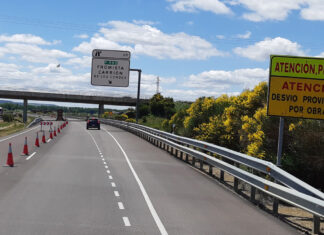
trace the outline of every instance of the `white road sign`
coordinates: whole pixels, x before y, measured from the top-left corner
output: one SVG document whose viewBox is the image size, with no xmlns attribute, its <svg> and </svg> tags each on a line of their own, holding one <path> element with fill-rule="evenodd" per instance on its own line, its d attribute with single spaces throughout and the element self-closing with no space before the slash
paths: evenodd
<svg viewBox="0 0 324 235">
<path fill-rule="evenodd" d="M 123 87 L 128 87 L 129 85 L 130 56 L 132 54 L 128 51 L 105 50 L 95 49 L 92 53 L 92 59 L 91 80 L 91 84 L 94 85 L 104 86 Z"/>
</svg>

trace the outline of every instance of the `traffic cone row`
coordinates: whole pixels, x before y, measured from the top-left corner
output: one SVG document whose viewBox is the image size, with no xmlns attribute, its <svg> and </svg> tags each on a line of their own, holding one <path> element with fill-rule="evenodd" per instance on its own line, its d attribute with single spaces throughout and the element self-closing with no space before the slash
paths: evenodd
<svg viewBox="0 0 324 235">
<path fill-rule="evenodd" d="M 10 167 L 14 167 L 14 163 L 12 149 L 11 143 L 9 143 L 8 155 L 7 160 L 7 165 Z M 27 139 L 27 137 L 25 137 L 25 140 L 22 155 L 29 155 Z M 35 145 L 36 147 L 40 147 L 38 132 L 37 131 L 36 136 Z M 57 136 L 56 132 L 56 128 L 54 126 L 54 134 L 51 130 L 50 133 L 50 138 L 53 139 L 53 133 L 55 137 L 56 136 Z M 62 126 L 57 128 L 58 132 L 59 134 L 64 126 L 65 128 L 66 122 L 61 125 Z M 42 142 L 42 143 L 46 143 L 45 131 L 43 131 Z"/>
</svg>

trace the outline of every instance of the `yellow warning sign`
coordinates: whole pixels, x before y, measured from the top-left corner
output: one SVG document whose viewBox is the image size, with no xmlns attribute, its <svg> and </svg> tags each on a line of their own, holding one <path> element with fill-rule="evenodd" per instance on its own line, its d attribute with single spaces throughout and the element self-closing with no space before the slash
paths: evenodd
<svg viewBox="0 0 324 235">
<path fill-rule="evenodd" d="M 287 117 L 293 117 L 317 119 L 324 119 L 324 70 L 324 59 L 315 58 L 293 57 L 271 56 L 269 85 L 268 100 L 268 115 Z"/>
</svg>

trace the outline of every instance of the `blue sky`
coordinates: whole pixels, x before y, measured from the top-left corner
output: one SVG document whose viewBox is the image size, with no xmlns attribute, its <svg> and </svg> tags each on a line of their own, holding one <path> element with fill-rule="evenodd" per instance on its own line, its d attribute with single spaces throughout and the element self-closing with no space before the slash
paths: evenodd
<svg viewBox="0 0 324 235">
<path fill-rule="evenodd" d="M 322 42 L 324 21 L 324 0 L 153 0 L 123 0 L 113 1 L 109 0 L 81 1 L 68 0 L 44 1 L 24 1 L 13 0 L 0 2 L 0 77 L 1 89 L 111 96 L 136 96 L 137 73 L 131 73 L 129 87 L 121 88 L 90 86 L 91 49 L 131 50 L 131 68 L 138 68 L 143 70 L 141 96 L 149 99 L 156 91 L 156 77 L 160 76 L 160 90 L 163 95 L 172 97 L 176 100 L 185 100 L 192 101 L 201 96 L 237 95 L 245 89 L 251 89 L 260 82 L 268 80 L 269 55 L 274 54 L 324 57 L 324 46 Z"/>
</svg>

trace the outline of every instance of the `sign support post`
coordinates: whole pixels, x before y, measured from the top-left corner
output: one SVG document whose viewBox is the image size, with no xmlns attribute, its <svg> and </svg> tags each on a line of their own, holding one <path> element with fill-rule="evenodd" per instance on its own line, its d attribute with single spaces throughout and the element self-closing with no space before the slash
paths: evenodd
<svg viewBox="0 0 324 235">
<path fill-rule="evenodd" d="M 284 118 L 282 117 L 280 117 L 279 129 L 278 142 L 277 156 L 277 160 L 276 165 L 279 167 L 281 167 L 281 162 L 282 150 L 283 142 L 284 126 Z"/>
<path fill-rule="evenodd" d="M 130 69 L 130 71 L 137 71 L 138 73 L 138 88 L 137 93 L 136 108 L 136 123 L 138 123 L 139 113 L 140 96 L 140 90 L 141 78 L 141 74 L 142 70 L 140 69 Z"/>
</svg>

